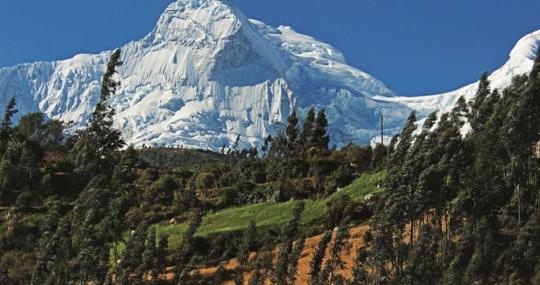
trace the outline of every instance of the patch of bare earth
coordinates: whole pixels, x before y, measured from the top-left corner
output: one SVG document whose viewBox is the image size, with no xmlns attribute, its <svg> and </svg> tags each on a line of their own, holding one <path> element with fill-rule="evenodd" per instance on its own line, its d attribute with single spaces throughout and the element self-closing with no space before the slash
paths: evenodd
<svg viewBox="0 0 540 285">
<path fill-rule="evenodd" d="M 369 225 L 361 225 L 350 229 L 350 237 L 348 240 L 350 247 L 348 250 L 341 253 L 342 259 L 346 262 L 347 269 L 338 273 L 348 279 L 352 278 L 352 273 L 354 265 L 354 261 L 357 254 L 358 249 L 363 246 L 363 236 L 369 229 Z M 299 259 L 297 273 L 296 284 L 308 284 L 309 278 L 310 264 L 316 251 L 322 235 L 318 235 L 306 239 L 305 246 Z M 214 275 L 217 271 L 219 266 L 223 266 L 226 270 L 235 270 L 239 267 L 236 259 L 231 259 L 231 260 L 224 262 L 218 266 L 198 268 L 192 272 L 192 276 L 202 276 L 209 277 Z M 253 265 L 256 259 L 256 253 L 251 253 L 249 260 L 249 270 L 244 273 L 244 284 L 247 284 L 252 272 Z M 334 232 L 333 238 L 328 247 L 323 262 L 323 268 L 330 255 L 330 251 L 333 245 L 335 234 Z M 279 252 L 279 249 L 275 249 L 273 254 L 275 258 Z M 233 279 L 224 283 L 234 285 Z M 271 280 L 266 280 L 265 284 L 271 284 Z M 167 276 L 172 279 L 172 274 Z"/>
</svg>

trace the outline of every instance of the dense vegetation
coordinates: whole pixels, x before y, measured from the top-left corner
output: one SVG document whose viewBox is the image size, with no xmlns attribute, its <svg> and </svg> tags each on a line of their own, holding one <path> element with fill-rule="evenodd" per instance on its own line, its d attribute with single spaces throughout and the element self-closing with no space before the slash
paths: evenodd
<svg viewBox="0 0 540 285">
<path fill-rule="evenodd" d="M 327 122 L 324 110 L 310 110 L 303 121 L 293 112 L 284 130 L 273 138 L 269 136 L 262 147 L 242 150 L 236 144 L 223 148 L 222 153 L 174 148 L 134 148 L 125 144 L 119 131 L 113 127 L 114 110 L 108 103 L 120 84 L 114 77 L 120 62 L 120 50 L 112 55 L 103 79 L 100 97 L 87 127 L 73 134 L 68 132 L 65 123 L 48 119 L 41 113 L 24 114 L 14 125 L 17 111 L 15 99 L 9 103 L 0 127 L 0 205 L 2 210 L 0 244 L 0 284 L 78 284 L 90 282 L 101 284 L 119 284 L 141 283 L 146 275 L 154 276 L 154 283 L 168 282 L 159 278 L 166 267 L 174 266 L 176 282 L 191 283 L 190 271 L 200 264 L 215 264 L 228 258 L 244 256 L 243 266 L 248 266 L 246 256 L 249 252 L 284 245 L 278 273 L 272 274 L 277 282 L 286 282 L 281 273 L 295 269 L 290 258 L 299 258 L 301 249 L 293 247 L 293 240 L 301 236 L 318 233 L 334 227 L 346 219 L 352 223 L 362 223 L 370 216 L 370 208 L 363 203 L 364 194 L 381 191 L 377 186 L 384 177 L 383 173 L 372 175 L 367 173 L 382 168 L 381 157 L 377 158 L 371 148 L 351 145 L 338 150 L 328 148 Z M 258 263 L 264 272 L 267 263 Z"/>
<path fill-rule="evenodd" d="M 503 91 L 491 90 L 488 76 L 484 74 L 481 78 L 477 94 L 469 105 L 461 98 L 451 113 L 439 115 L 433 114 L 424 122 L 421 133 L 415 135 L 415 115 L 411 115 L 394 145 L 385 185 L 386 191 L 371 221 L 372 230 L 366 237 L 367 247 L 358 253 L 355 284 L 540 284 L 540 188 L 538 183 L 540 126 L 540 51 L 531 74 L 514 77 L 511 85 Z M 471 129 L 464 137 L 461 132 L 465 127 Z"/>
<path fill-rule="evenodd" d="M 349 146 L 330 150 L 325 110 L 309 110 L 303 119 L 293 111 L 284 129 L 274 137 L 269 136 L 261 147 L 241 150 L 234 144 L 217 152 L 171 148 L 135 148 L 125 145 L 120 132 L 113 127 L 114 110 L 108 103 L 119 85 L 114 74 L 121 63 L 119 50 L 112 55 L 103 79 L 100 97 L 87 127 L 70 135 L 64 123 L 48 119 L 41 113 L 25 114 L 15 126 L 16 102 L 11 100 L 0 123 L 0 205 L 2 211 L 0 241 L 0 284 L 218 284 L 228 281 L 238 284 L 294 284 L 306 237 L 321 234 L 308 269 L 309 284 L 540 284 L 540 188 L 538 184 L 540 127 L 540 56 L 530 74 L 516 77 L 510 86 L 501 92 L 490 89 L 488 75 L 482 75 L 476 97 L 468 104 L 462 97 L 450 113 L 429 115 L 419 130 L 414 112 L 410 115 L 401 133 L 394 138 L 389 147 Z M 350 227 L 368 222 L 371 228 L 364 237 L 364 246 L 358 250 L 354 267 L 349 269 L 341 256 L 350 250 Z M 220 266 L 212 276 L 196 276 L 193 269 L 210 265 Z M 219 265 L 230 258 L 236 258 L 238 266 L 231 270 Z M 166 279 L 164 273 L 173 271 L 174 279 Z"/>
</svg>

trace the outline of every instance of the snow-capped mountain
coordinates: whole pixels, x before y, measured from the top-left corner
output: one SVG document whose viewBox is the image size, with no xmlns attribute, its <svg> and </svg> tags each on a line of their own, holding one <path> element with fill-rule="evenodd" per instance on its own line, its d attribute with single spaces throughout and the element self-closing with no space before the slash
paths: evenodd
<svg viewBox="0 0 540 285">
<path fill-rule="evenodd" d="M 243 146 L 258 144 L 269 134 L 274 134 L 294 109 L 304 112 L 311 107 L 325 108 L 330 124 L 329 129 L 333 143 L 339 146 L 350 142 L 366 144 L 378 135 L 380 111 L 384 113 L 387 135 L 398 132 L 411 110 L 417 110 L 421 116 L 436 109 L 448 109 L 461 94 L 469 96 L 474 93 L 474 84 L 446 94 L 421 97 L 398 97 L 381 82 L 368 74 L 346 64 L 343 54 L 329 45 L 295 32 L 292 28 L 282 26 L 275 28 L 258 21 L 248 19 L 229 0 L 179 0 L 170 5 L 162 15 L 153 31 L 141 40 L 129 43 L 122 47 L 124 64 L 118 74 L 123 86 L 111 101 L 117 112 L 115 119 L 116 126 L 121 129 L 127 142 L 137 145 L 182 145 L 187 147 L 217 149 L 230 144 L 239 136 Z M 41 62 L 0 69 L 0 110 L 4 108 L 11 95 L 17 97 L 20 114 L 36 111 L 41 111 L 51 118 L 74 122 L 75 128 L 85 125 L 98 99 L 101 78 L 111 51 L 95 55 L 79 55 L 65 61 Z M 523 39 L 514 50 L 508 63 L 494 74 L 498 79 L 492 79 L 495 86 L 506 84 L 514 74 L 530 70 L 533 46 L 537 46 L 540 35 L 536 33 Z"/>
<path fill-rule="evenodd" d="M 508 61 L 501 67 L 489 75 L 490 85 L 491 89 L 498 89 L 501 91 L 510 85 L 513 77 L 518 75 L 527 74 L 531 71 L 536 57 L 536 53 L 540 45 L 540 29 L 521 38 L 517 43 L 510 53 Z M 415 97 L 391 97 L 377 96 L 374 98 L 389 102 L 398 102 L 404 104 L 410 108 L 419 111 L 439 110 L 442 112 L 446 112 L 450 111 L 460 97 L 463 96 L 468 101 L 474 97 L 478 88 L 478 81 L 453 91 L 441 94 Z"/>
</svg>

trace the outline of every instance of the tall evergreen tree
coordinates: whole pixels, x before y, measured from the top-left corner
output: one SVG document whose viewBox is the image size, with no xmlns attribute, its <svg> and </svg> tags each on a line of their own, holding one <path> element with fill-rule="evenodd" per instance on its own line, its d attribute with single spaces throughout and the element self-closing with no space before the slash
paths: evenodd
<svg viewBox="0 0 540 285">
<path fill-rule="evenodd" d="M 469 119 L 471 123 L 471 127 L 475 130 L 478 126 L 475 120 L 478 116 L 478 111 L 479 113 L 480 108 L 486 99 L 491 93 L 489 77 L 488 73 L 483 73 L 479 81 L 478 89 L 474 97 L 470 103 L 470 115 Z"/>
<path fill-rule="evenodd" d="M 120 60 L 121 50 L 119 49 L 112 54 L 103 77 L 100 96 L 99 100 L 94 109 L 89 126 L 85 129 L 77 132 L 77 141 L 72 151 L 71 151 L 76 173 L 79 175 L 88 179 L 97 174 L 102 173 L 108 175 L 112 174 L 114 165 L 117 160 L 116 156 L 117 150 L 124 146 L 125 143 L 121 137 L 121 132 L 113 128 L 113 117 L 116 111 L 110 105 L 109 101 L 111 96 L 115 94 L 120 84 L 114 77 L 122 63 Z"/>
<path fill-rule="evenodd" d="M 143 255 L 147 249 L 145 243 L 147 241 L 148 229 L 148 222 L 142 221 L 132 233 L 127 242 L 124 254 L 119 265 L 119 275 L 122 284 L 132 284 L 131 275 L 135 274 L 135 284 L 141 284 L 145 268 L 149 265 L 143 262 Z"/>
<path fill-rule="evenodd" d="M 154 282 L 158 279 L 157 262 L 156 229 L 151 229 L 146 240 L 146 245 L 141 257 L 141 261 L 139 265 L 136 269 L 136 276 L 140 279 L 142 283 L 146 281 L 147 273 L 151 277 Z"/>
<path fill-rule="evenodd" d="M 337 230 L 333 245 L 330 252 L 330 257 L 321 273 L 321 279 L 324 283 L 328 282 L 328 284 L 342 284 L 347 279 L 338 272 L 346 269 L 346 264 L 341 255 L 344 251 L 347 252 L 350 248 L 348 239 L 350 236 L 348 227 L 344 224 L 341 224 Z"/>
<path fill-rule="evenodd" d="M 168 235 L 166 235 L 162 234 L 159 239 L 159 240 L 156 251 L 156 267 L 154 272 L 157 276 L 153 277 L 154 282 L 152 283 L 156 284 L 160 284 L 159 281 L 159 276 L 165 274 L 166 274 L 167 259 L 169 246 L 169 239 Z"/>
<path fill-rule="evenodd" d="M 16 100 L 13 96 L 9 101 L 4 112 L 3 118 L 0 124 L 0 156 L 3 155 L 7 147 L 7 144 L 11 136 L 12 124 L 13 117 L 18 111 L 16 108 Z"/>
<path fill-rule="evenodd" d="M 324 109 L 320 109 L 315 120 L 315 125 L 313 129 L 312 137 L 311 142 L 311 146 L 321 149 L 326 150 L 328 149 L 329 139 L 329 135 L 327 134 L 328 122 Z"/>
<path fill-rule="evenodd" d="M 104 281 L 108 268 L 109 246 L 112 241 L 108 239 L 108 233 L 101 223 L 107 214 L 108 208 L 103 206 L 108 204 L 111 194 L 110 190 L 103 186 L 103 177 L 99 177 L 92 180 L 76 201 L 73 210 L 72 227 L 73 225 L 73 239 L 74 247 L 78 249 L 77 255 L 75 258 L 75 264 L 78 268 L 77 273 L 77 280 L 81 282 L 94 282 L 101 283 Z"/>
<path fill-rule="evenodd" d="M 326 250 L 331 240 L 332 236 L 332 231 L 326 231 L 322 236 L 312 260 L 310 264 L 309 283 L 311 285 L 316 285 L 321 284 L 319 276 L 321 269 Z"/>
<path fill-rule="evenodd" d="M 193 213 L 193 217 L 186 231 L 183 236 L 182 241 L 177 251 L 176 255 L 174 259 L 175 263 L 175 278 L 177 284 L 182 284 L 187 280 L 183 280 L 186 276 L 189 266 L 193 252 L 193 239 L 196 232 L 198 228 L 202 221 L 202 214 L 198 209 Z"/>
<path fill-rule="evenodd" d="M 298 271 L 298 263 L 305 245 L 305 236 L 302 235 L 299 240 L 298 239 L 294 245 L 294 246 L 290 256 L 288 268 L 288 276 L 287 280 L 288 284 L 295 284 L 296 280 L 296 276 Z"/>
<path fill-rule="evenodd" d="M 308 111 L 302 127 L 302 131 L 300 135 L 300 140 L 303 144 L 303 149 L 304 151 L 308 149 L 312 145 L 313 133 L 313 129 L 315 125 L 315 112 L 314 108 L 312 108 L 308 110 Z"/>
<path fill-rule="evenodd" d="M 355 264 L 353 270 L 353 277 L 351 281 L 351 285 L 360 285 L 367 284 L 368 282 L 368 273 L 366 269 L 366 264 L 367 258 L 369 254 L 365 249 L 359 248 L 361 249 L 358 249 L 357 255 L 355 259 Z"/>
<path fill-rule="evenodd" d="M 243 284 L 244 279 L 243 277 L 244 269 L 248 261 L 250 252 L 253 250 L 256 242 L 257 234 L 256 228 L 256 224 L 254 220 L 252 220 L 244 232 L 242 242 L 239 249 L 238 260 L 239 267 L 237 276 L 235 280 L 236 284 Z"/>
<path fill-rule="evenodd" d="M 286 132 L 288 143 L 288 147 L 291 152 L 296 152 L 299 137 L 298 122 L 299 122 L 296 111 L 293 111 L 289 117 L 288 118 L 288 123 L 287 127 Z"/>
<path fill-rule="evenodd" d="M 269 248 L 262 248 L 257 254 L 257 259 L 254 271 L 249 280 L 249 285 L 264 285 L 267 278 L 266 274 L 266 270 L 272 266 L 272 250 Z"/>
<path fill-rule="evenodd" d="M 290 257 L 293 245 L 294 238 L 298 232 L 298 228 L 301 216 L 305 206 L 303 201 L 299 201 L 297 205 L 293 210 L 293 214 L 291 219 L 286 223 L 282 229 L 280 236 L 281 243 L 280 249 L 279 256 L 274 269 L 273 280 L 274 284 L 286 284 L 287 280 L 287 276 L 288 266 L 290 261 Z"/>
</svg>

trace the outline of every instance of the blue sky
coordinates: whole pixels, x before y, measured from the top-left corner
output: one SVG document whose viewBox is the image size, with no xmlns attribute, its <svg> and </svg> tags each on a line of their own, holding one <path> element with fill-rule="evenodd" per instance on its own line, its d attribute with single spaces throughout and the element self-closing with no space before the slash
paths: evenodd
<svg viewBox="0 0 540 285">
<path fill-rule="evenodd" d="M 492 71 L 505 62 L 509 51 L 520 37 L 540 28 L 540 1 L 535 0 L 301 0 L 233 0 L 248 17 L 258 19 L 275 26 L 282 24 L 293 26 L 297 31 L 310 35 L 329 43 L 344 52 L 348 63 L 373 75 L 386 83 L 388 87 L 402 95 L 422 95 L 451 90 L 476 80 L 483 71 Z M 78 53 L 93 53 L 117 47 L 129 41 L 139 39 L 151 30 L 160 14 L 171 0 L 100 0 L 84 1 L 62 0 L 1 0 L 0 5 L 0 67 L 10 66 L 18 63 L 69 58 Z"/>
</svg>

